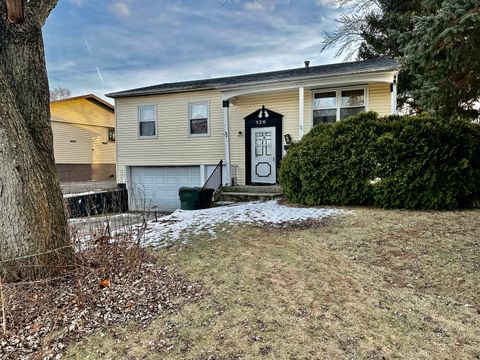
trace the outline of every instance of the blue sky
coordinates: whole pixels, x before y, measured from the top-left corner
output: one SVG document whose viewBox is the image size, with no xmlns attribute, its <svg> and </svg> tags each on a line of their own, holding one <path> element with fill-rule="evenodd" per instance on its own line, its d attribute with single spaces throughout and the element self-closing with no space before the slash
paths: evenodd
<svg viewBox="0 0 480 360">
<path fill-rule="evenodd" d="M 315 65 L 341 61 L 334 58 L 333 51 L 320 54 L 321 36 L 324 30 L 332 30 L 338 10 L 333 0 L 103 0 L 60 0 L 44 27 L 44 37 L 49 78 L 51 87 L 65 87 L 71 89 L 73 96 L 92 92 L 102 96 L 108 92 L 160 83 L 241 74 L 303 66 L 303 61 L 308 59 Z"/>
</svg>

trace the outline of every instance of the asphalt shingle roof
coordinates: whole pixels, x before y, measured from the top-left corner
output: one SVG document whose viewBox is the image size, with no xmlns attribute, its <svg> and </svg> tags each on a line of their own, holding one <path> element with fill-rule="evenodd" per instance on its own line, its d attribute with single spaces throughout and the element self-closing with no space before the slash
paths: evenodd
<svg viewBox="0 0 480 360">
<path fill-rule="evenodd" d="M 274 81 L 297 79 L 307 79 L 311 77 L 325 77 L 382 71 L 392 71 L 398 69 L 398 61 L 388 58 L 376 58 L 367 60 L 306 67 L 276 71 L 217 78 L 161 84 L 117 92 L 110 93 L 105 96 L 113 98 L 158 94 L 199 90 L 216 89 L 229 86 L 260 83 Z"/>
</svg>

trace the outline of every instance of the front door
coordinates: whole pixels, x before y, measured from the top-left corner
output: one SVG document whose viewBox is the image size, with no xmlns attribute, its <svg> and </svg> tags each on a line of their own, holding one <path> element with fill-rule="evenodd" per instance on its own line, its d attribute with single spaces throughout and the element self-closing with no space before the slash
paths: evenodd
<svg viewBox="0 0 480 360">
<path fill-rule="evenodd" d="M 253 183 L 276 184 L 276 127 L 260 127 L 251 129 L 251 182 Z"/>
</svg>

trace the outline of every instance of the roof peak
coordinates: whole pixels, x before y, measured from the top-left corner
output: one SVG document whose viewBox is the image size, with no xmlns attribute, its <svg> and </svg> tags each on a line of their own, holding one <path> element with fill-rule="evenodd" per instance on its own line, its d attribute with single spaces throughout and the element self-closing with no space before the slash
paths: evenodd
<svg viewBox="0 0 480 360">
<path fill-rule="evenodd" d="M 50 101 L 51 105 L 53 103 L 57 103 L 82 99 L 91 99 L 113 110 L 114 110 L 114 105 L 104 100 L 96 95 L 92 93 L 76 96 L 55 100 Z"/>
</svg>

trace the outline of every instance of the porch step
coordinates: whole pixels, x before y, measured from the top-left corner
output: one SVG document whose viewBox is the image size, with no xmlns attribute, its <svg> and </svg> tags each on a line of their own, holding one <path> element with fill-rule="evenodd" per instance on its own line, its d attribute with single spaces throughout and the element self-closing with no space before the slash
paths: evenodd
<svg viewBox="0 0 480 360">
<path fill-rule="evenodd" d="M 261 201 L 266 201 L 281 197 L 282 193 L 280 186 L 232 186 L 222 188 L 220 192 L 215 196 L 215 203 L 234 202 Z"/>
<path fill-rule="evenodd" d="M 236 204 L 236 202 L 234 201 L 214 201 L 212 205 L 214 207 L 228 206 Z"/>
<path fill-rule="evenodd" d="M 274 194 L 282 193 L 282 190 L 280 186 L 276 185 L 267 185 L 263 186 L 257 185 L 238 185 L 234 186 L 223 187 L 220 191 L 228 192 L 251 193 L 276 193 Z"/>
</svg>

